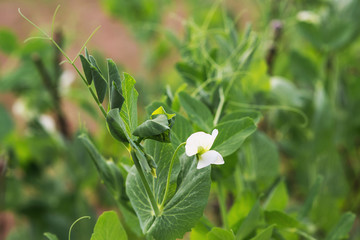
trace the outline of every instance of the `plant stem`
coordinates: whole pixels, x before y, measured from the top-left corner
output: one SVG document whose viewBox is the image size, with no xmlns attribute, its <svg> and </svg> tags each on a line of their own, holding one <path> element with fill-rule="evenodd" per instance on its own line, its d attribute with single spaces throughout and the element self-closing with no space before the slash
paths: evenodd
<svg viewBox="0 0 360 240">
<path fill-rule="evenodd" d="M 219 199 L 220 212 L 222 220 L 223 227 L 226 229 L 228 229 L 227 213 L 225 201 L 226 200 L 225 197 L 223 189 L 220 180 L 217 184 L 218 190 L 218 201 Z"/>
<path fill-rule="evenodd" d="M 168 194 L 170 183 L 171 174 L 175 158 L 178 152 L 182 146 L 186 144 L 186 142 L 183 142 L 177 147 L 172 157 L 171 162 L 169 168 L 169 170 L 167 180 L 164 196 L 162 202 L 160 206 L 160 208 L 161 210 L 164 206 L 166 199 L 166 198 Z"/>
<path fill-rule="evenodd" d="M 217 109 L 213 123 L 214 126 L 216 126 L 220 118 L 220 116 L 222 112 L 223 107 L 225 102 L 225 98 L 223 89 L 222 86 L 219 90 L 220 101 Z"/>
<path fill-rule="evenodd" d="M 138 159 L 135 152 L 133 151 L 131 151 L 131 155 L 136 168 L 140 176 L 142 182 L 144 186 L 151 203 L 153 211 L 154 211 L 155 215 L 156 216 L 160 216 L 160 211 L 154 196 L 145 177 L 145 176 L 141 167 Z"/>
</svg>

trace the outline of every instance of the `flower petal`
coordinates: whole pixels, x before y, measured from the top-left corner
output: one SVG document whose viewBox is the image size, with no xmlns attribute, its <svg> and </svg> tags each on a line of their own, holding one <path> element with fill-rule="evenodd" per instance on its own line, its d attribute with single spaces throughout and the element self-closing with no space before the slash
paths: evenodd
<svg viewBox="0 0 360 240">
<path fill-rule="evenodd" d="M 197 169 L 200 169 L 205 167 L 211 164 L 214 164 L 219 165 L 224 164 L 224 162 L 223 158 L 220 153 L 214 150 L 210 150 L 200 156 L 200 158 L 198 162 Z"/>
<path fill-rule="evenodd" d="M 193 134 L 187 139 L 185 147 L 185 151 L 188 156 L 192 156 L 198 153 L 199 148 L 201 147 L 204 149 L 208 150 L 211 146 L 213 141 L 211 135 L 203 132 L 197 132 Z M 209 147 L 209 148 L 206 147 L 210 146 Z"/>
</svg>

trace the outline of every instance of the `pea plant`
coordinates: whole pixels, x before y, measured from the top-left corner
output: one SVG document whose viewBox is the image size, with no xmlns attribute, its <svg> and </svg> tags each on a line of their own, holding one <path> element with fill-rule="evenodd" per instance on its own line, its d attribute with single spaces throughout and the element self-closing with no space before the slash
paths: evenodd
<svg viewBox="0 0 360 240">
<path fill-rule="evenodd" d="M 286 209 L 289 199 L 284 179 L 280 176 L 278 151 L 275 144 L 262 130 L 256 131 L 264 121 L 260 103 L 269 83 L 266 71 L 266 63 L 257 52 L 259 40 L 249 27 L 242 33 L 238 32 L 233 21 L 224 13 L 220 13 L 220 22 L 212 25 L 212 19 L 218 7 L 216 3 L 201 26 L 190 20 L 186 25 L 186 37 L 180 49 L 182 60 L 175 66 L 185 83 L 173 91 L 169 86 L 162 101 L 155 101 L 146 106 L 147 120 L 138 123 L 138 93 L 135 87 L 136 80 L 128 73 L 121 74 L 113 60 L 108 59 L 106 73 L 100 69 L 96 60 L 88 51 L 85 46 L 97 29 L 91 35 L 74 59 L 70 58 L 53 38 L 53 31 L 49 34 L 19 12 L 24 18 L 41 32 L 64 56 L 67 62 L 72 65 L 86 86 L 104 118 L 108 131 L 116 143 L 123 144 L 129 152 L 125 160 L 115 161 L 105 159 L 85 133 L 81 134 L 79 138 L 88 151 L 101 179 L 113 197 L 124 220 L 125 229 L 114 212 L 105 212 L 98 218 L 91 240 L 106 239 L 129 239 L 125 228 L 138 238 L 166 240 L 181 238 L 188 232 L 191 239 L 313 239 L 314 229 L 307 218 L 321 183 L 321 176 L 314 185 L 304 205 L 292 211 Z M 327 236 L 327 239 L 342 239 L 348 234 L 355 218 L 353 213 L 345 213 Z M 220 219 L 214 222 L 204 210 L 210 204 L 215 204 L 220 209 L 211 213 Z M 58 239 L 54 234 L 44 233 L 49 240 Z M 78 59 L 82 65 L 82 72 L 74 65 Z M 297 113 L 295 109 L 281 108 Z M 53 26 L 58 7 L 53 17 Z"/>
</svg>

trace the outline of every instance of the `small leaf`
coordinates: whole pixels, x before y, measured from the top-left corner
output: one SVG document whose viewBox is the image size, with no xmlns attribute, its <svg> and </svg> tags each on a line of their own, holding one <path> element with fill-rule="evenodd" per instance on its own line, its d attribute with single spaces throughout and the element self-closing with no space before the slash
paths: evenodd
<svg viewBox="0 0 360 240">
<path fill-rule="evenodd" d="M 213 123 L 213 117 L 210 111 L 207 106 L 198 100 L 192 97 L 185 92 L 179 92 L 179 97 L 181 105 L 184 109 L 188 115 L 190 119 L 200 127 L 207 132 L 208 132 L 212 129 Z"/>
<path fill-rule="evenodd" d="M 231 231 L 223 229 L 217 227 L 213 227 L 211 231 L 207 233 L 207 240 L 234 240 L 235 238 L 234 234 Z"/>
<path fill-rule="evenodd" d="M 295 228 L 299 227 L 300 223 L 297 220 L 283 212 L 279 211 L 265 211 L 265 220 L 266 220 L 268 224 L 275 224 L 279 227 L 290 228 Z"/>
<path fill-rule="evenodd" d="M 50 240 L 58 240 L 57 236 L 51 233 L 47 232 L 45 232 L 44 235 L 46 237 Z"/>
<path fill-rule="evenodd" d="M 5 53 L 9 54 L 15 51 L 18 47 L 17 37 L 12 30 L 4 28 L 3 28 L 1 29 L 0 30 L 0 50 L 4 52 Z"/>
<path fill-rule="evenodd" d="M 161 114 L 154 118 L 146 121 L 137 127 L 133 133 L 133 135 L 138 136 L 142 138 L 149 138 L 153 136 L 159 135 L 170 129 L 168 125 L 168 120 L 166 115 L 165 114 Z"/>
<path fill-rule="evenodd" d="M 219 132 L 217 137 L 213 145 L 213 149 L 217 151 L 224 157 L 228 156 L 235 152 L 239 148 L 246 138 L 252 134 L 256 129 L 254 122 L 251 118 L 246 117 L 246 118 L 221 123 L 215 127 Z"/>
<path fill-rule="evenodd" d="M 256 228 L 260 218 L 261 214 L 261 210 L 260 205 L 258 200 L 254 205 L 252 209 L 249 213 L 247 217 L 245 218 L 237 232 L 236 237 L 237 240 L 240 240 L 245 238 L 246 237 Z"/>
<path fill-rule="evenodd" d="M 137 126 L 137 102 L 138 94 L 134 86 L 136 82 L 133 77 L 126 73 L 124 73 L 124 79 L 122 82 L 122 86 L 123 96 L 125 100 L 120 112 L 120 115 L 123 120 L 125 124 L 126 130 L 129 136 L 131 137 L 131 135 L 136 128 Z"/>
<path fill-rule="evenodd" d="M 286 186 L 283 180 L 279 182 L 270 193 L 269 196 L 264 204 L 264 209 L 269 210 L 275 210 L 282 211 L 286 208 L 288 201 L 289 198 Z"/>
<path fill-rule="evenodd" d="M 127 240 L 128 238 L 126 233 L 117 215 L 114 211 L 107 211 L 102 214 L 98 219 L 94 228 L 94 231 L 91 237 L 91 240 Z"/>
<path fill-rule="evenodd" d="M 100 72 L 96 67 L 92 66 L 91 65 L 92 78 L 93 76 L 94 83 L 98 98 L 101 104 L 103 102 L 106 94 L 107 88 L 107 83 L 103 76 L 102 76 Z"/>
<path fill-rule="evenodd" d="M 83 69 L 86 79 L 88 83 L 88 85 L 91 85 L 93 78 L 91 69 L 91 65 L 89 61 L 82 55 L 80 55 L 80 58 Z"/>
<path fill-rule="evenodd" d="M 348 236 L 348 234 L 352 228 L 353 225 L 356 218 L 356 215 L 350 212 L 347 212 L 343 214 L 338 222 L 333 228 L 326 238 L 326 240 L 335 240 L 346 239 Z"/>
<path fill-rule="evenodd" d="M 271 238 L 274 226 L 272 225 L 268 227 L 262 231 L 253 238 L 250 240 L 270 240 Z"/>
<path fill-rule="evenodd" d="M 176 64 L 176 68 L 177 70 L 186 82 L 191 85 L 196 86 L 196 83 L 199 82 L 203 81 L 204 77 L 203 73 L 199 70 L 187 63 L 183 62 L 180 62 Z"/>
<path fill-rule="evenodd" d="M 125 143 L 129 141 L 130 137 L 128 134 L 128 132 L 126 130 L 125 124 L 119 113 L 119 109 L 113 109 L 109 111 L 106 118 L 108 128 L 111 135 L 117 140 Z"/>
<path fill-rule="evenodd" d="M 124 98 L 122 94 L 121 81 L 120 75 L 116 65 L 113 60 L 109 59 L 107 60 L 108 66 L 108 74 L 110 93 L 110 108 L 112 109 L 117 108 L 121 109 L 123 103 L 125 99 Z"/>
<path fill-rule="evenodd" d="M 97 68 L 96 69 L 99 73 L 100 74 L 102 75 L 100 68 L 99 68 L 95 59 L 91 54 L 89 57 L 89 61 L 93 67 Z"/>
</svg>

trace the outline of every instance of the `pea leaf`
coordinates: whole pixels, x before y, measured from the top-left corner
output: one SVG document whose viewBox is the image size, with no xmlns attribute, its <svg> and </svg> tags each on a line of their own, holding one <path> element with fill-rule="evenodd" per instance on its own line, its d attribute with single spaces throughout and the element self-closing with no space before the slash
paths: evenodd
<svg viewBox="0 0 360 240">
<path fill-rule="evenodd" d="M 108 74 L 110 93 L 110 108 L 112 109 L 117 108 L 121 109 L 122 105 L 124 102 L 124 98 L 122 94 L 121 81 L 120 75 L 116 65 L 113 60 L 109 59 L 107 60 L 108 66 Z"/>
<path fill-rule="evenodd" d="M 128 238 L 126 233 L 117 215 L 114 211 L 106 211 L 99 217 L 94 228 L 94 231 L 91 237 L 91 240 L 127 240 Z"/>
<path fill-rule="evenodd" d="M 113 109 L 109 111 L 106 118 L 108 128 L 111 135 L 117 140 L 121 142 L 128 142 L 130 138 L 127 131 L 126 130 L 125 124 L 119 113 L 119 109 Z"/>
<path fill-rule="evenodd" d="M 356 217 L 356 215 L 350 212 L 348 212 L 343 214 L 338 222 L 331 231 L 326 238 L 326 240 L 336 240 L 343 239 L 347 238 L 348 234 L 352 227 Z"/>
<path fill-rule="evenodd" d="M 190 119 L 199 126 L 199 127 L 208 132 L 212 129 L 213 123 L 213 117 L 210 111 L 207 106 L 198 100 L 192 97 L 185 92 L 179 92 L 179 97 L 181 105 L 184 109 L 188 115 Z"/>
<path fill-rule="evenodd" d="M 262 231 L 253 238 L 250 240 L 270 240 L 271 238 L 274 226 L 272 225 L 268 227 Z"/>
<path fill-rule="evenodd" d="M 87 81 L 90 86 L 91 84 L 93 79 L 91 69 L 91 65 L 89 61 L 82 55 L 80 55 L 80 58 L 84 73 Z"/>
<path fill-rule="evenodd" d="M 105 97 L 107 89 L 107 83 L 106 81 L 98 69 L 97 67 L 91 66 L 92 78 L 93 76 L 94 83 L 98 98 L 98 100 L 102 103 Z"/>
<path fill-rule="evenodd" d="M 9 54 L 15 51 L 18 47 L 17 37 L 14 33 L 14 32 L 9 29 L 3 28 L 1 28 L 0 31 L 0 51 L 2 51 L 5 53 Z"/>
<path fill-rule="evenodd" d="M 251 118 L 247 117 L 242 119 L 224 122 L 225 123 L 221 123 L 215 127 L 219 132 L 216 138 L 212 148 L 220 153 L 224 157 L 230 155 L 236 151 L 241 145 L 247 137 L 251 135 L 256 129 L 254 122 Z"/>
<path fill-rule="evenodd" d="M 231 231 L 223 229 L 217 227 L 213 227 L 211 231 L 207 233 L 207 239 L 210 240 L 234 240 L 235 238 L 234 234 Z"/>
<path fill-rule="evenodd" d="M 51 233 L 47 232 L 45 232 L 44 235 L 46 237 L 50 240 L 58 240 L 57 236 Z"/>
<path fill-rule="evenodd" d="M 120 116 L 121 116 L 125 124 L 126 130 L 129 136 L 132 136 L 133 131 L 136 129 L 137 125 L 137 102 L 138 94 L 134 86 L 136 82 L 133 77 L 126 73 L 124 73 L 124 79 L 121 84 L 125 101 L 120 112 Z"/>
<path fill-rule="evenodd" d="M 295 228 L 299 227 L 300 223 L 297 220 L 283 212 L 275 210 L 276 211 L 265 211 L 265 218 L 268 224 L 275 224 L 279 227 L 290 228 Z"/>
<path fill-rule="evenodd" d="M 259 202 L 257 201 L 254 205 L 253 207 L 246 218 L 245 218 L 237 232 L 236 237 L 237 240 L 239 240 L 243 239 L 247 236 L 256 228 L 259 221 L 261 215 L 261 211 Z"/>
<path fill-rule="evenodd" d="M 170 184 L 177 183 L 177 189 L 175 193 L 164 206 L 160 216 L 155 216 L 144 188 L 139 175 L 134 166 L 128 175 L 126 183 L 126 190 L 132 205 L 139 218 L 141 227 L 144 234 L 150 235 L 157 240 L 169 240 L 183 237 L 184 233 L 190 230 L 201 216 L 206 205 L 210 189 L 211 182 L 210 177 L 210 168 L 196 169 L 196 161 L 183 155 L 180 159 L 180 164 L 175 162 L 172 172 Z M 160 204 L 163 200 L 170 160 L 174 150 L 171 144 L 157 142 L 152 140 L 147 140 L 145 146 L 146 151 L 155 159 L 157 166 L 157 178 L 152 178 L 151 175 L 147 175 L 147 180 L 153 190 L 156 201 Z"/>
<path fill-rule="evenodd" d="M 138 136 L 144 138 L 148 138 L 154 136 L 159 135 L 170 129 L 168 125 L 168 119 L 166 115 L 164 114 L 160 114 L 162 115 L 158 115 L 154 118 L 146 121 L 137 127 L 133 133 L 133 135 Z"/>
</svg>

